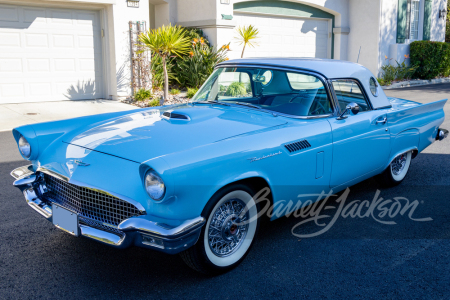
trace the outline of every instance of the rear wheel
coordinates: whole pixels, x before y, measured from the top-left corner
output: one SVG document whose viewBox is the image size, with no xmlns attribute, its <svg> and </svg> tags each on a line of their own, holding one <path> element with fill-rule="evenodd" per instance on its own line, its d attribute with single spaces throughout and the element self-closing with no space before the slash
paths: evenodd
<svg viewBox="0 0 450 300">
<path fill-rule="evenodd" d="M 203 228 L 198 242 L 194 246 L 179 254 L 182 258 L 189 266 L 195 270 L 205 274 L 219 274 L 230 270 L 240 264 L 248 253 L 252 245 L 257 233 L 259 225 L 259 221 L 257 217 L 258 211 L 257 207 L 253 198 L 254 193 L 252 189 L 244 185 L 237 184 L 226 188 L 214 195 L 208 203 L 205 209 L 204 217 L 207 218 L 207 222 Z"/>
<path fill-rule="evenodd" d="M 412 151 L 411 151 L 401 154 L 394 158 L 394 159 L 385 171 L 378 176 L 378 179 L 383 186 L 388 187 L 392 187 L 397 185 L 401 183 L 404 179 L 409 169 L 412 157 Z"/>
</svg>

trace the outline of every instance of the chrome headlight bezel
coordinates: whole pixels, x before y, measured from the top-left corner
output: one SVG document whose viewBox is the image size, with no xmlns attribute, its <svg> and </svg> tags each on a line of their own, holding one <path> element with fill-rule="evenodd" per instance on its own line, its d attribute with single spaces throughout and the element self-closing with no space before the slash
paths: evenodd
<svg viewBox="0 0 450 300">
<path fill-rule="evenodd" d="M 19 150 L 24 158 L 29 159 L 31 156 L 32 152 L 31 145 L 23 135 L 21 135 L 18 141 L 18 144 Z"/>
<path fill-rule="evenodd" d="M 166 187 L 164 182 L 160 175 L 155 171 L 155 170 L 151 169 L 145 173 L 144 180 L 144 186 L 147 193 L 150 197 L 152 199 L 156 201 L 160 201 L 164 198 L 166 191 Z"/>
</svg>

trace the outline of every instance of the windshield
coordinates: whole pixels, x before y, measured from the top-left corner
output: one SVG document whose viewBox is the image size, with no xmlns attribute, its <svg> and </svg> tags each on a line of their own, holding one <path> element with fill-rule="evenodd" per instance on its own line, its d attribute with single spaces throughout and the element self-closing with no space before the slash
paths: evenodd
<svg viewBox="0 0 450 300">
<path fill-rule="evenodd" d="M 191 101 L 197 102 L 202 101 L 217 101 L 224 103 L 244 104 L 250 107 L 261 108 L 285 114 L 300 116 L 308 116 L 327 115 L 333 112 L 330 100 L 322 82 L 318 77 L 308 74 L 265 68 L 247 68 L 226 67 L 216 69 L 200 89 Z"/>
</svg>

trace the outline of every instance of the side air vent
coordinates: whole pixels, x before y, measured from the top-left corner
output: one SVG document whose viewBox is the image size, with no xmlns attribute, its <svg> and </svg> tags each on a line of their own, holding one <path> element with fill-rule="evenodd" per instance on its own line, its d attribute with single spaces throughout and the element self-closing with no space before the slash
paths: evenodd
<svg viewBox="0 0 450 300">
<path fill-rule="evenodd" d="M 190 119 L 187 115 L 171 112 L 167 111 L 163 113 L 163 117 L 165 117 L 171 119 L 186 120 L 190 120 Z"/>
<path fill-rule="evenodd" d="M 301 140 L 303 141 L 298 141 L 293 143 L 285 144 L 286 149 L 291 153 L 302 150 L 308 148 L 312 147 L 311 146 L 307 140 Z"/>
</svg>

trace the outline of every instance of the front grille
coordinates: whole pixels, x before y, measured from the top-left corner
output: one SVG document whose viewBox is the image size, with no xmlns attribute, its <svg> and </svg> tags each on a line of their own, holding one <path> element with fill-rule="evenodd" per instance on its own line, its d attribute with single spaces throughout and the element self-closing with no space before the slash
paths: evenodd
<svg viewBox="0 0 450 300">
<path fill-rule="evenodd" d="M 46 174 L 44 174 L 44 177 L 48 191 L 42 196 L 47 200 L 58 204 L 77 213 L 79 215 L 102 223 L 106 223 L 111 225 L 116 226 L 122 221 L 129 218 L 143 214 L 137 207 L 130 203 L 113 196 L 109 195 L 87 188 L 75 185 Z"/>
</svg>

